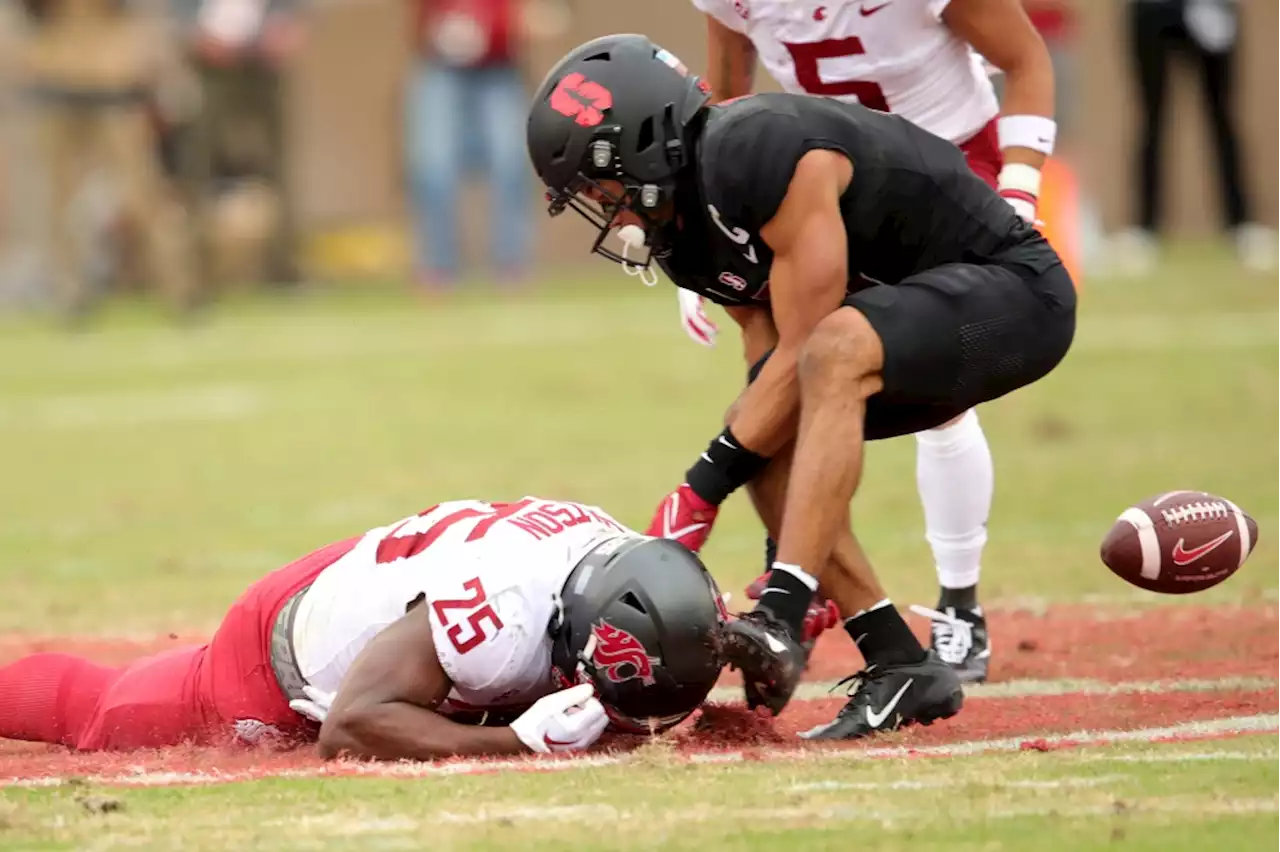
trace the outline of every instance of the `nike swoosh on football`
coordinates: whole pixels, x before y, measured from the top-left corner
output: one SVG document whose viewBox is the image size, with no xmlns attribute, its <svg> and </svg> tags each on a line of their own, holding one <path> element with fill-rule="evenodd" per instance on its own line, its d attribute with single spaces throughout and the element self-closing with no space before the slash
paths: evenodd
<svg viewBox="0 0 1280 852">
<path fill-rule="evenodd" d="M 886 720 L 896 707 L 902 697 L 915 680 L 911 677 L 899 690 L 889 702 L 878 713 L 873 711 L 870 706 L 867 707 L 866 714 L 866 718 L 869 725 L 873 728 L 879 728 L 882 723 Z"/>
<path fill-rule="evenodd" d="M 1190 550 L 1185 550 L 1185 540 L 1180 538 L 1175 545 L 1171 553 L 1174 564 L 1180 566 L 1185 566 L 1208 554 L 1223 544 L 1234 534 L 1233 530 L 1226 532 L 1214 539 Z"/>
<path fill-rule="evenodd" d="M 860 7 L 859 11 L 862 16 L 870 16 L 887 7 L 892 2 L 886 2 L 872 8 Z"/>
</svg>

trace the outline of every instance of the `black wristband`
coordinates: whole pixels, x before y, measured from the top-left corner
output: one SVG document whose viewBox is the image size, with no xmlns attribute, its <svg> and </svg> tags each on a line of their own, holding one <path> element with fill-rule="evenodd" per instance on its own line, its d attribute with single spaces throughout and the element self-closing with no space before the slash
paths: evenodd
<svg viewBox="0 0 1280 852">
<path fill-rule="evenodd" d="M 686 473 L 686 482 L 697 495 L 715 507 L 720 505 L 730 494 L 756 477 L 767 466 L 769 459 L 743 447 L 727 427 L 710 444 L 707 450 Z"/>
</svg>

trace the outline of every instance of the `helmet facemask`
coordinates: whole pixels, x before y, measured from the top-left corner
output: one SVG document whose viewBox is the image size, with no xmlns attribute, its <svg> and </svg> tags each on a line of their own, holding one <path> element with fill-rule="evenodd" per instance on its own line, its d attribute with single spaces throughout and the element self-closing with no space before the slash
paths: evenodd
<svg viewBox="0 0 1280 852">
<path fill-rule="evenodd" d="M 649 286 L 656 284 L 656 274 L 651 269 L 651 262 L 665 251 L 661 234 L 670 217 L 675 185 L 674 176 L 658 182 L 637 180 L 623 169 L 618 144 L 620 128 L 613 126 L 600 129 L 587 148 L 586 161 L 562 190 L 548 190 L 548 214 L 555 217 L 570 207 L 598 230 L 590 251 L 621 265 L 627 274 L 638 276 Z M 674 168 L 680 161 L 680 142 L 669 145 Z M 618 215 L 625 212 L 632 214 L 640 223 L 617 224 Z M 643 256 L 634 256 L 630 252 L 644 249 Z M 605 181 L 615 184 L 614 188 L 605 185 Z"/>
</svg>

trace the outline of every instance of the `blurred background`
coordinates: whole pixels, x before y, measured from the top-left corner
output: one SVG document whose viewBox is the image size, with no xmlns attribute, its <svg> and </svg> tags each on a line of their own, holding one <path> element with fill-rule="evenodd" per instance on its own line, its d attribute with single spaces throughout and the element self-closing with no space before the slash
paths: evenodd
<svg viewBox="0 0 1280 852">
<path fill-rule="evenodd" d="M 304 552 L 448 499 L 542 495 L 591 502 L 642 529 L 742 385 L 741 351 L 733 339 L 707 350 L 686 339 L 669 285 L 648 289 L 588 253 L 588 233 L 576 217 L 546 218 L 524 149 L 525 100 L 550 65 L 577 42 L 613 31 L 646 31 L 697 70 L 704 62 L 705 18 L 685 0 L 632 4 L 542 0 L 0 0 L 0 590 L 0 632 L 196 635 L 211 628 L 243 585 Z M 1227 494 L 1259 521 L 1261 542 L 1247 572 L 1196 600 L 1275 600 L 1277 423 L 1277 6 L 1274 0 L 1240 0 L 1238 25 L 1203 29 L 1213 50 L 1197 49 L 1166 4 L 1229 0 L 1027 0 L 1058 64 L 1060 136 L 1039 209 L 1051 238 L 1083 274 L 1080 328 L 1070 356 L 1048 379 L 981 408 L 996 460 L 997 489 L 982 583 L 989 604 L 1108 599 L 1152 603 L 1097 565 L 1097 543 L 1125 505 L 1175 487 Z M 906 438 L 873 447 L 855 512 L 862 540 L 897 600 L 929 601 L 934 582 L 915 485 L 915 441 Z M 762 534 L 745 498 L 731 498 L 704 555 L 727 589 L 740 590 L 761 568 Z M 1223 137 L 1238 151 L 1234 170 L 1219 154 Z"/>
<path fill-rule="evenodd" d="M 527 93 L 564 50 L 591 36 L 618 31 L 645 31 L 697 69 L 704 63 L 704 17 L 684 0 L 595 5 L 574 0 L 2 0 L 0 27 L 0 310 L 37 307 L 79 323 L 110 293 L 152 291 L 181 317 L 194 315 L 218 293 L 381 279 L 430 295 L 469 285 L 516 289 L 589 261 L 578 229 L 542 216 L 522 145 Z M 1025 0 L 1057 63 L 1061 135 L 1041 212 L 1053 239 L 1080 267 L 1105 277 L 1150 274 L 1162 240 L 1223 240 L 1243 264 L 1263 271 L 1274 265 L 1277 206 L 1277 5 L 1269 0 L 1240 0 L 1238 27 L 1218 35 L 1215 66 L 1187 39 L 1163 38 L 1149 10 L 1178 0 Z M 1238 151 L 1234 166 L 1219 155 L 1224 138 Z M 759 87 L 775 85 L 761 70 Z"/>
</svg>

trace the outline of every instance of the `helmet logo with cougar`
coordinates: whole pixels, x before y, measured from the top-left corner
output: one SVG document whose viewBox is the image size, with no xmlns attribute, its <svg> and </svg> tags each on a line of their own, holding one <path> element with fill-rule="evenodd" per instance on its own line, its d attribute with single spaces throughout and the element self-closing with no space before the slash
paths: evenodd
<svg viewBox="0 0 1280 852">
<path fill-rule="evenodd" d="M 573 72 L 562 78 L 549 97 L 549 104 L 555 111 L 568 117 L 573 117 L 578 125 L 586 127 L 595 127 L 603 121 L 604 111 L 612 107 L 612 94 L 607 88 L 587 78 L 579 72 Z"/>
<path fill-rule="evenodd" d="M 654 685 L 653 666 L 661 664 L 661 659 L 649 655 L 639 640 L 629 632 L 602 621 L 592 626 L 592 634 L 595 641 L 591 657 L 593 663 L 612 682 L 619 683 L 638 678 L 647 686 Z"/>
</svg>

